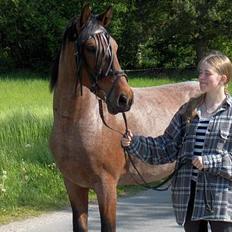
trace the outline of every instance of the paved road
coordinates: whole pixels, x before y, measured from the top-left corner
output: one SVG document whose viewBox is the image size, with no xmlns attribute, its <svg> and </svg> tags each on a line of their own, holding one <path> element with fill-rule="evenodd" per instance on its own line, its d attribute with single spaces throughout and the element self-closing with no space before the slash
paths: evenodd
<svg viewBox="0 0 232 232">
<path fill-rule="evenodd" d="M 156 192 L 149 190 L 140 193 L 132 197 L 121 198 L 118 202 L 117 219 L 117 231 L 122 232 L 153 232 L 184 232 L 183 228 L 177 225 L 175 221 L 171 204 L 169 192 Z M 29 219 L 23 221 L 15 222 L 0 227 L 0 232 L 72 232 L 71 217 L 71 213 L 70 209 L 47 214 L 38 217 Z M 100 231 L 100 225 L 97 204 L 91 204 L 89 211 L 89 231 L 94 232 Z"/>
</svg>

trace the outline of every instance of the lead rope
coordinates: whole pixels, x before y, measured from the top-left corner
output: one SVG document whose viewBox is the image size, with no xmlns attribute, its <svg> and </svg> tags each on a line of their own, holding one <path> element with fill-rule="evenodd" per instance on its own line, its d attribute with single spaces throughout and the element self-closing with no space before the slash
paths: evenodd
<svg viewBox="0 0 232 232">
<path fill-rule="evenodd" d="M 177 173 L 183 165 L 185 165 L 188 161 L 181 162 L 177 169 L 176 167 L 175 169 L 167 178 L 156 185 L 155 186 L 151 186 L 143 177 L 139 171 L 134 163 L 134 162 L 131 157 L 127 152 L 125 148 L 123 146 L 124 153 L 126 159 L 126 155 L 128 157 L 133 167 L 136 171 L 143 183 L 144 184 L 140 184 L 132 175 L 132 177 L 137 184 L 147 189 L 150 189 L 158 191 L 164 191 L 168 190 L 171 184 L 170 182 L 166 187 L 162 188 L 159 188 L 162 186 L 168 182 L 168 181 L 172 179 L 173 176 L 177 174 Z M 125 125 L 125 134 L 122 136 L 125 136 L 129 133 L 128 126 L 126 115 L 124 112 L 122 113 Z"/>
<path fill-rule="evenodd" d="M 124 147 L 122 147 L 124 152 L 125 158 L 127 161 L 127 157 L 136 171 L 143 183 L 142 184 L 138 182 L 130 172 L 129 173 L 131 174 L 131 178 L 135 181 L 136 184 L 141 186 L 147 189 L 157 191 L 164 191 L 168 190 L 171 185 L 171 183 L 169 183 L 166 187 L 162 188 L 159 188 L 165 184 L 175 176 L 181 168 L 183 166 L 189 162 L 191 162 L 189 160 L 185 160 L 181 162 L 176 166 L 174 170 L 167 178 L 156 185 L 155 186 L 151 186 L 143 177 L 135 165 L 130 155 L 129 155 Z M 126 115 L 124 112 L 122 113 L 124 121 L 125 127 L 125 133 L 123 134 L 118 130 L 111 128 L 106 122 L 104 118 L 103 108 L 102 101 L 103 100 L 99 99 L 99 112 L 102 120 L 105 126 L 110 129 L 118 133 L 123 136 L 127 135 L 129 131 L 128 129 L 128 125 Z M 206 174 L 207 173 L 203 172 L 204 180 L 204 198 L 206 206 L 206 209 L 211 213 L 215 212 L 214 211 L 212 203 L 213 197 L 212 191 L 209 191 L 210 196 L 210 200 L 209 201 L 206 189 L 206 186 L 208 182 L 207 179 Z M 182 144 L 186 136 L 186 132 L 183 137 Z"/>
<path fill-rule="evenodd" d="M 109 126 L 106 122 L 104 116 L 103 108 L 103 104 L 101 99 L 98 99 L 99 105 L 99 113 L 101 117 L 103 124 L 108 128 L 118 133 L 123 136 L 123 135 L 120 131 Z"/>
<path fill-rule="evenodd" d="M 156 186 L 151 187 L 143 177 L 137 168 L 132 159 L 130 155 L 129 156 L 124 146 L 123 148 L 125 156 L 125 160 L 127 156 L 128 158 L 131 163 L 133 167 L 136 171 L 143 183 L 144 184 L 140 184 L 133 176 L 134 175 L 131 175 L 134 180 L 137 183 L 135 184 L 141 185 L 146 188 L 151 189 L 155 188 L 155 189 L 159 191 L 161 189 L 157 189 L 161 186 L 167 182 L 169 180 L 164 180 L 166 181 L 162 182 Z M 122 113 L 125 125 L 125 134 L 122 136 L 126 136 L 128 133 L 129 132 L 128 127 L 127 119 L 125 114 L 124 112 Z M 163 190 L 163 191 L 167 190 L 169 186 L 167 187 L 161 190 Z"/>
<path fill-rule="evenodd" d="M 125 158 L 127 161 L 127 156 L 133 167 L 136 171 L 143 183 L 142 184 L 137 181 L 133 176 L 131 173 L 131 176 L 133 180 L 134 180 L 136 184 L 141 186 L 147 189 L 150 189 L 158 191 L 164 191 L 168 190 L 171 184 L 171 183 L 166 186 L 166 187 L 161 189 L 160 187 L 167 183 L 173 176 L 177 174 L 177 173 L 183 165 L 185 165 L 187 161 L 181 162 L 178 166 L 167 178 L 156 185 L 155 186 L 151 186 L 143 177 L 137 168 L 132 159 L 130 155 L 129 155 L 124 147 L 122 147 L 124 152 Z M 99 113 L 101 117 L 103 124 L 108 128 L 118 133 L 123 136 L 126 136 L 128 133 L 128 125 L 126 115 L 123 111 L 122 115 L 124 120 L 125 128 L 125 132 L 124 134 L 120 132 L 120 131 L 109 126 L 106 122 L 104 116 L 103 108 L 103 104 L 101 99 L 98 100 L 99 104 Z"/>
</svg>

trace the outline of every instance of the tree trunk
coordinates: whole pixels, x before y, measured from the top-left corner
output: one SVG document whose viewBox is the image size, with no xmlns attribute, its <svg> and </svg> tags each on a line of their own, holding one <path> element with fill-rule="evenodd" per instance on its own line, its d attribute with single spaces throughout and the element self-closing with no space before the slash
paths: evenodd
<svg viewBox="0 0 232 232">
<path fill-rule="evenodd" d="M 206 54 L 208 50 L 208 40 L 203 38 L 199 38 L 197 39 L 196 39 L 195 43 L 196 49 L 195 47 L 196 51 L 197 63 L 199 63 L 199 62 Z"/>
</svg>

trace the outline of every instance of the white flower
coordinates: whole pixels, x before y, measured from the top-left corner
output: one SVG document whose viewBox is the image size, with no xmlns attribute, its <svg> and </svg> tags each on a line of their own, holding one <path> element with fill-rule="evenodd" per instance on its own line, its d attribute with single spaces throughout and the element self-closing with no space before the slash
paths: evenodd
<svg viewBox="0 0 232 232">
<path fill-rule="evenodd" d="M 4 184 L 0 184 L 0 192 L 4 192 L 2 193 L 6 192 L 6 187 L 5 189 Z"/>
<path fill-rule="evenodd" d="M 3 170 L 2 173 L 3 175 L 7 175 L 7 171 Z"/>
<path fill-rule="evenodd" d="M 30 144 L 26 144 L 25 147 L 28 148 L 32 147 L 32 145 Z"/>
</svg>

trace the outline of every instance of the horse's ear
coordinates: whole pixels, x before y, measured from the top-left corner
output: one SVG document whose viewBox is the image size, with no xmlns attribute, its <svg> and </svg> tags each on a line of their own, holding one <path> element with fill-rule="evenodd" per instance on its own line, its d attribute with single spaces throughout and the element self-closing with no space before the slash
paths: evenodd
<svg viewBox="0 0 232 232">
<path fill-rule="evenodd" d="M 112 6 L 109 6 L 106 11 L 99 15 L 98 15 L 97 19 L 103 23 L 101 24 L 105 27 L 108 26 L 111 21 L 112 15 Z"/>
<path fill-rule="evenodd" d="M 86 24 L 89 19 L 91 15 L 91 8 L 89 3 L 87 4 L 85 4 L 82 10 L 80 18 L 80 25 L 81 27 Z"/>
</svg>

